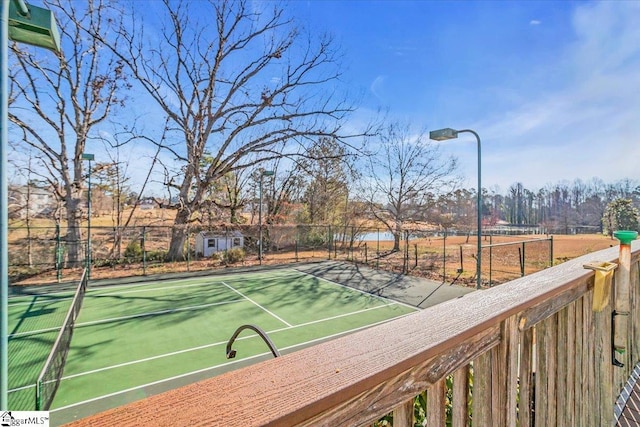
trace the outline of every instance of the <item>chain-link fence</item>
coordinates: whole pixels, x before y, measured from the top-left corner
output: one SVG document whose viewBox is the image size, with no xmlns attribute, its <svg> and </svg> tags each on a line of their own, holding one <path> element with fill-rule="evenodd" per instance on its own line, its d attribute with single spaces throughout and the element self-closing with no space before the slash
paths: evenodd
<svg viewBox="0 0 640 427">
<path fill-rule="evenodd" d="M 9 232 L 9 272 L 13 283 L 30 278 L 41 281 L 62 280 L 75 280 L 91 253 L 92 278 L 141 275 L 159 272 L 176 272 L 218 268 L 233 265 L 275 264 L 319 260 L 338 260 L 352 262 L 403 274 L 413 274 L 438 280 L 444 283 L 473 284 L 475 279 L 477 242 L 472 234 L 457 235 L 453 232 L 405 230 L 395 240 L 393 234 L 383 229 L 304 225 L 222 225 L 208 228 L 188 227 L 180 228 L 168 226 L 92 227 L 88 240 L 89 229 L 69 230 L 62 227 L 10 227 Z M 512 236 L 483 236 L 482 277 L 484 286 L 503 282 L 551 266 L 553 255 L 553 242 L 551 237 L 525 239 Z M 172 238 L 177 235 L 183 235 L 182 252 L 184 259 L 177 262 L 167 262 Z"/>
</svg>

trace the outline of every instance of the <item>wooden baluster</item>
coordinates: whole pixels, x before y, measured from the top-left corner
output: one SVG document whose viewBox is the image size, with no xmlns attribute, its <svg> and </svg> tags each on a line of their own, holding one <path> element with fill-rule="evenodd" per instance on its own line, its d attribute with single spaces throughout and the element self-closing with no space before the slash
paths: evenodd
<svg viewBox="0 0 640 427">
<path fill-rule="evenodd" d="M 393 410 L 393 427 L 413 427 L 414 423 L 414 397 L 400 406 Z"/>
<path fill-rule="evenodd" d="M 452 427 L 466 427 L 468 419 L 468 404 L 469 382 L 469 366 L 465 365 L 454 372 L 453 377 Z"/>
<path fill-rule="evenodd" d="M 428 389 L 427 396 L 427 426 L 439 427 L 445 425 L 446 419 L 445 403 L 446 383 L 446 379 L 444 378 L 435 383 Z"/>
</svg>

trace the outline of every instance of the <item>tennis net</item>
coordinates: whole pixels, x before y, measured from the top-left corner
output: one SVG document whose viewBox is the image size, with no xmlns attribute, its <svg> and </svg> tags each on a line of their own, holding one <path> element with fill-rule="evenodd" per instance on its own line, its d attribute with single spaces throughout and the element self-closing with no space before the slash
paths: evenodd
<svg viewBox="0 0 640 427">
<path fill-rule="evenodd" d="M 72 301 L 71 305 L 51 351 L 39 376 L 36 383 L 36 410 L 49 410 L 62 377 L 63 372 L 72 337 L 74 325 L 80 310 L 87 286 L 88 280 L 87 270 L 85 269 Z"/>
</svg>

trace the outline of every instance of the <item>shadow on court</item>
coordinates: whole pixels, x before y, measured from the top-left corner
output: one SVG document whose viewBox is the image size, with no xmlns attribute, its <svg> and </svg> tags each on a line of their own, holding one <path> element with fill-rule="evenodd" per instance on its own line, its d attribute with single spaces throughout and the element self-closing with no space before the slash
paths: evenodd
<svg viewBox="0 0 640 427">
<path fill-rule="evenodd" d="M 475 289 L 421 278 L 377 270 L 364 266 L 334 261 L 326 261 L 316 263 L 295 265 L 296 270 L 327 280 L 355 288 L 371 294 L 380 296 L 422 308 L 426 308 L 448 300 L 461 297 L 468 293 L 475 291 Z"/>
</svg>

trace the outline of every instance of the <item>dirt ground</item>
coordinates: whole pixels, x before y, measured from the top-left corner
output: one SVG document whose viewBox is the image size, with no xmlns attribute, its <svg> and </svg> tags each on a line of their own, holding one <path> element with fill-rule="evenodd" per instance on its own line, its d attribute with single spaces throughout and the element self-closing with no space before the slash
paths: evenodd
<svg viewBox="0 0 640 427">
<path fill-rule="evenodd" d="M 551 236 L 541 235 L 497 236 L 485 237 L 482 242 L 482 281 L 484 286 L 499 284 L 558 264 L 579 256 L 617 245 L 618 241 L 599 234 L 587 235 L 559 235 Z M 445 239 L 437 238 L 410 240 L 408 254 L 394 253 L 376 260 L 382 268 L 399 271 L 403 268 L 410 274 L 461 285 L 476 286 L 476 263 L 477 241 L 475 236 L 452 236 Z"/>
</svg>

